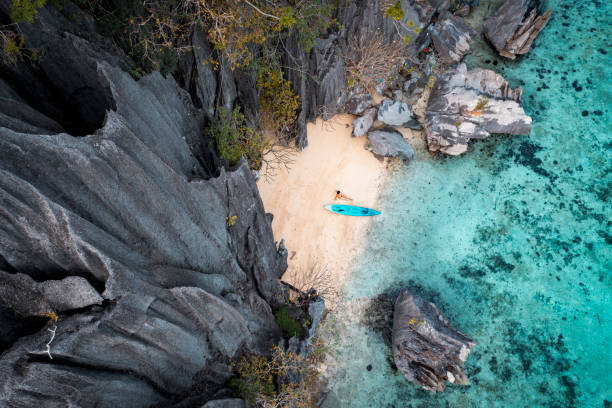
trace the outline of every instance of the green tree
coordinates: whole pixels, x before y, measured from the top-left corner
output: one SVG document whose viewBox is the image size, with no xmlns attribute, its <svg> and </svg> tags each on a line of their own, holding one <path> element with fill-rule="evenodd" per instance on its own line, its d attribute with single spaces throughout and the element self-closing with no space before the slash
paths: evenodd
<svg viewBox="0 0 612 408">
<path fill-rule="evenodd" d="M 32 23 L 36 17 L 39 11 L 45 4 L 47 0 L 13 0 L 11 4 L 10 14 L 12 21 L 17 23 L 22 22 Z"/>
<path fill-rule="evenodd" d="M 204 131 L 205 135 L 216 144 L 221 158 L 227 159 L 232 166 L 239 161 L 241 157 L 245 157 L 251 169 L 258 170 L 261 168 L 264 151 L 268 144 L 262 132 L 252 127 L 246 125 L 246 121 L 244 116 L 238 106 L 231 112 L 221 106 L 218 111 L 218 116 Z"/>
</svg>

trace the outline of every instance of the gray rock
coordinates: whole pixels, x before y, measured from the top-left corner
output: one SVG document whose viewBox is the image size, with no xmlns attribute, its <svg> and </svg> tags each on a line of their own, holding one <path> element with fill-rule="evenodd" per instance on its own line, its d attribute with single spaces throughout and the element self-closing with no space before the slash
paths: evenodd
<svg viewBox="0 0 612 408">
<path fill-rule="evenodd" d="M 63 132 L 62 126 L 50 118 L 34 109 L 23 102 L 0 97 L 0 126 L 5 127 L 22 133 L 53 134 Z"/>
<path fill-rule="evenodd" d="M 403 83 L 403 88 L 404 102 L 410 106 L 413 106 L 421 96 L 425 88 L 433 74 L 433 68 L 436 64 L 436 59 L 433 52 L 427 55 L 424 61 L 418 64 L 414 64 L 410 67 L 411 71 L 409 79 Z"/>
<path fill-rule="evenodd" d="M 464 17 L 468 17 L 471 11 L 471 6 L 466 4 L 455 11 L 454 14 L 455 16 Z"/>
<path fill-rule="evenodd" d="M 395 364 L 404 375 L 408 381 L 416 383 L 429 391 L 436 392 L 445 390 L 445 381 L 457 384 L 468 384 L 468 379 L 463 369 L 463 365 L 475 343 L 469 338 L 454 328 L 437 307 L 433 303 L 427 302 L 417 296 L 402 290 L 397 299 L 394 310 L 392 347 Z"/>
<path fill-rule="evenodd" d="M 508 83 L 499 75 L 492 71 L 478 68 L 468 72 L 464 63 L 455 68 L 449 69 L 437 78 L 428 103 L 425 116 L 425 128 L 429 151 L 439 151 L 451 155 L 457 155 L 466 151 L 469 140 L 473 138 L 482 139 L 487 137 L 492 133 L 523 135 L 529 134 L 533 120 L 525 114 L 521 104 L 522 88 L 511 89 Z M 482 110 L 475 112 L 476 104 L 486 96 L 487 102 Z"/>
<path fill-rule="evenodd" d="M 286 249 L 275 247 L 271 228 L 252 176 L 244 160 L 231 171 L 220 170 L 217 177 L 201 178 L 207 173 L 190 151 L 188 141 L 200 137 L 199 121 L 186 93 L 171 79 L 155 73 L 135 81 L 119 70 L 102 63 L 98 70 L 116 108 L 107 112 L 102 128 L 88 136 L 23 134 L 4 127 L 0 129 L 0 211 L 5 215 L 0 227 L 0 259 L 16 273 L 2 274 L 3 284 L 18 291 L 16 299 L 0 295 L 0 311 L 27 313 L 47 306 L 57 311 L 79 309 L 75 312 L 59 315 L 55 339 L 51 345 L 52 361 L 44 351 L 50 335 L 46 329 L 15 340 L 0 356 L 0 406 L 45 406 L 54 401 L 75 406 L 167 406 L 182 398 L 210 399 L 232 374 L 230 363 L 244 352 L 265 353 L 280 334 L 270 307 L 281 295 L 277 280 L 286 267 Z M 236 215 L 235 224 L 228 228 L 226 217 Z M 29 282 L 27 286 L 16 284 L 23 278 Z"/>
<path fill-rule="evenodd" d="M 534 40 L 547 23 L 551 16 L 552 8 L 548 9 L 543 15 L 537 17 L 537 10 L 534 8 L 527 14 L 530 2 L 527 0 L 506 0 L 494 14 L 483 23 L 483 33 L 501 55 L 507 58 L 515 59 L 516 55 L 523 54 L 528 52 Z"/>
<path fill-rule="evenodd" d="M 84 12 L 77 7 L 72 10 L 73 19 L 66 18 L 52 7 L 41 7 L 33 24 L 19 24 L 20 33 L 25 40 L 24 48 L 44 50 L 44 56 L 37 64 L 33 64 L 26 58 L 21 58 L 14 64 L 3 64 L 2 75 L 22 101 L 28 101 L 32 110 L 37 111 L 39 118 L 43 115 L 59 124 L 64 129 L 78 135 L 83 135 L 93 132 L 103 122 L 106 110 L 113 108 L 108 93 L 97 72 L 97 61 L 104 60 L 115 66 L 120 65 L 121 53 L 116 47 L 109 47 L 113 54 L 71 33 L 76 32 L 95 38 L 95 33 L 86 32 L 83 26 L 76 27 L 77 21 L 84 21 Z M 8 0 L 0 0 L 0 13 L 9 17 L 12 2 Z M 54 124 L 53 131 L 42 132 L 34 130 L 34 133 L 56 133 L 57 128 Z"/>
<path fill-rule="evenodd" d="M 350 100 L 345 104 L 345 108 L 348 113 L 355 115 L 359 115 L 363 113 L 366 109 L 370 107 L 372 103 L 372 99 L 371 95 L 367 93 L 362 93 L 364 94 L 359 94 L 352 96 Z"/>
<path fill-rule="evenodd" d="M 362 3 L 351 0 L 341 0 L 337 8 L 337 19 L 342 28 L 336 32 L 315 40 L 315 44 L 309 55 L 306 55 L 293 36 L 288 38 L 285 45 L 289 55 L 283 55 L 286 77 L 291 81 L 294 90 L 300 97 L 301 110 L 298 116 L 296 145 L 300 148 L 307 146 L 306 133 L 306 122 L 314 120 L 318 116 L 330 117 L 337 113 L 345 111 L 345 104 L 355 94 L 347 88 L 346 67 L 344 63 L 344 56 L 355 52 L 349 45 L 349 39 L 363 41 L 375 32 L 380 32 L 391 40 L 403 40 L 407 34 L 412 36 L 406 51 L 409 56 L 414 57 L 429 41 L 428 27 L 434 14 L 449 9 L 450 2 L 437 0 L 402 0 L 401 5 L 405 13 L 399 32 L 392 20 L 384 17 L 378 0 L 368 0 Z M 381 94 L 389 84 L 379 82 L 377 91 Z M 421 29 L 419 34 L 415 33 L 415 28 Z M 302 75 L 306 71 L 310 75 Z"/>
<path fill-rule="evenodd" d="M 366 148 L 377 155 L 385 157 L 399 157 L 404 161 L 410 161 L 414 156 L 414 151 L 408 143 L 406 142 L 401 133 L 391 128 L 387 128 L 380 130 L 372 131 L 368 133 L 368 143 Z"/>
<path fill-rule="evenodd" d="M 422 128 L 413 113 L 411 108 L 404 102 L 387 99 L 382 102 L 379 108 L 377 119 L 382 122 L 388 125 L 402 127 L 408 127 L 412 129 L 419 130 Z"/>
<path fill-rule="evenodd" d="M 366 134 L 369 130 L 374 122 L 375 118 L 376 118 L 377 112 L 376 108 L 371 108 L 366 110 L 363 116 L 356 118 L 353 122 L 353 128 L 352 137 L 360 137 Z"/>
<path fill-rule="evenodd" d="M 11 274 L 0 270 L 0 297 L 5 305 L 23 317 L 34 316 L 41 316 L 53 312 L 59 313 L 102 303 L 103 299 L 85 278 L 77 276 L 70 276 L 60 280 L 49 280 L 42 282 L 36 282 L 30 276 L 20 273 Z"/>
<path fill-rule="evenodd" d="M 215 74 L 210 62 L 213 52 L 204 32 L 197 27 L 193 32 L 192 42 L 194 58 L 194 68 L 197 72 L 196 91 L 197 95 L 200 100 L 204 114 L 209 120 L 214 117 L 216 92 L 217 88 L 217 82 Z"/>
<path fill-rule="evenodd" d="M 200 408 L 247 408 L 246 402 L 241 399 L 229 398 L 231 399 L 225 399 L 209 401 Z"/>
<path fill-rule="evenodd" d="M 461 17 L 452 15 L 447 11 L 441 13 L 437 23 L 431 28 L 431 36 L 434 46 L 438 53 L 440 61 L 447 64 L 454 64 L 459 62 L 469 51 L 471 41 L 477 34 L 465 20 Z"/>
<path fill-rule="evenodd" d="M 225 57 L 221 56 L 220 59 L 219 75 L 220 91 L 220 103 L 227 111 L 233 111 L 234 103 L 238 95 L 234 78 L 233 72 L 231 69 L 230 63 Z"/>
</svg>

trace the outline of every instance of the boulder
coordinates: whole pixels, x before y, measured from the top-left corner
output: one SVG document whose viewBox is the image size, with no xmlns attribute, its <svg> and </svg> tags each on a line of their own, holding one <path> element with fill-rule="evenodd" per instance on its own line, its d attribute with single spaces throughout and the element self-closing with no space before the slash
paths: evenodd
<svg viewBox="0 0 612 408">
<path fill-rule="evenodd" d="M 445 381 L 457 384 L 468 384 L 468 379 L 463 369 L 463 365 L 475 343 L 468 337 L 454 328 L 442 313 L 433 303 L 425 301 L 419 297 L 402 289 L 396 301 L 393 321 L 392 348 L 395 364 L 409 382 L 413 382 L 430 391 L 436 392 L 445 390 Z"/>
<path fill-rule="evenodd" d="M 366 110 L 363 116 L 356 118 L 353 122 L 353 128 L 352 137 L 360 137 L 366 134 L 369 130 L 374 122 L 375 118 L 376 118 L 377 112 L 376 108 L 371 108 Z"/>
<path fill-rule="evenodd" d="M 460 62 L 463 57 L 469 52 L 471 40 L 478 34 L 462 17 L 450 14 L 448 11 L 441 13 L 437 23 L 431 28 L 431 36 L 434 46 L 438 53 L 440 61 L 447 64 L 454 64 Z"/>
<path fill-rule="evenodd" d="M 413 113 L 411 108 L 404 102 L 391 100 L 392 99 L 387 99 L 381 102 L 378 112 L 378 120 L 388 125 L 400 127 L 408 127 L 417 130 L 421 130 L 422 128 Z"/>
<path fill-rule="evenodd" d="M 371 106 L 372 102 L 372 96 L 366 92 L 362 94 L 358 94 L 351 97 L 351 98 L 345 105 L 346 112 L 354 115 L 358 115 L 362 114 L 365 110 Z"/>
<path fill-rule="evenodd" d="M 552 8 L 548 9 L 543 15 L 537 16 L 537 11 L 534 7 L 528 14 L 529 0 L 506 0 L 494 14 L 483 23 L 483 32 L 485 36 L 494 46 L 501 56 L 511 59 L 515 59 L 517 55 L 527 53 L 536 37 L 545 26 L 550 19 Z"/>
<path fill-rule="evenodd" d="M 366 148 L 377 155 L 385 157 L 399 157 L 404 161 L 410 161 L 414 156 L 414 151 L 411 147 L 405 140 L 400 132 L 392 128 L 386 128 L 379 130 L 368 132 L 368 143 Z"/>
<path fill-rule="evenodd" d="M 457 155 L 466 151 L 470 139 L 484 139 L 492 133 L 499 133 L 517 135 L 528 135 L 531 129 L 532 119 L 526 115 L 522 107 L 522 87 L 512 89 L 502 76 L 492 71 L 478 68 L 468 71 L 464 63 L 446 71 L 437 78 L 432 91 L 425 114 L 425 128 L 429 151 L 439 151 L 451 155 Z"/>
</svg>

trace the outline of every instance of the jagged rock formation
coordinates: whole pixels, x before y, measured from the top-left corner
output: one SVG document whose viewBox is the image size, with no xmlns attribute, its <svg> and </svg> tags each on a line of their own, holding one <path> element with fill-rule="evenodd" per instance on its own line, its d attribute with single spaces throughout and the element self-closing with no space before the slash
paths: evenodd
<svg viewBox="0 0 612 408">
<path fill-rule="evenodd" d="M 421 96 L 425 87 L 432 77 L 433 73 L 433 68 L 437 63 L 434 53 L 430 52 L 426 56 L 423 62 L 421 62 L 418 66 L 414 67 L 408 76 L 407 80 L 402 84 L 402 96 L 401 100 L 410 106 L 413 106 Z"/>
<path fill-rule="evenodd" d="M 1 290 L 28 294 L 29 299 L 22 296 L 4 297 L 0 302 L 22 319 L 26 313 L 39 314 L 48 308 L 60 313 L 55 337 L 51 345 L 52 361 L 44 352 L 50 333 L 44 329 L 13 341 L 0 358 L 0 401 L 2 406 L 52 406 L 69 404 L 86 407 L 170 405 L 179 401 L 189 407 L 210 400 L 231 374 L 230 361 L 244 351 L 264 352 L 279 334 L 270 307 L 280 295 L 277 279 L 286 267 L 286 251 L 275 248 L 271 229 L 251 174 L 244 162 L 228 172 L 221 169 L 219 176 L 206 179 L 207 172 L 190 151 L 188 141 L 200 136 L 197 115 L 185 93 L 173 81 L 155 73 L 135 82 L 125 73 L 102 62 L 97 69 L 116 109 L 108 111 L 101 129 L 81 139 L 64 133 L 53 135 L 26 134 L 0 127 L 0 209 L 3 219 L 0 229 Z M 77 296 L 58 305 L 57 285 Z M 23 279 L 33 279 L 40 282 L 24 292 Z M 231 227 L 226 224 L 226 217 L 235 216 L 237 221 Z"/>
<path fill-rule="evenodd" d="M 454 64 L 460 62 L 463 57 L 469 52 L 471 40 L 478 34 L 462 17 L 451 15 L 447 10 L 440 14 L 437 24 L 432 26 L 431 33 L 431 39 L 438 53 L 440 61 L 447 64 Z"/>
<path fill-rule="evenodd" d="M 404 375 L 408 381 L 417 383 L 427 390 L 434 392 L 445 390 L 445 381 L 458 384 L 468 384 L 468 379 L 463 369 L 463 365 L 475 343 L 469 338 L 454 328 L 437 307 L 433 303 L 427 302 L 417 296 L 402 290 L 397 299 L 395 305 L 393 322 L 392 347 L 395 364 Z"/>
<path fill-rule="evenodd" d="M 529 0 L 506 0 L 496 12 L 483 23 L 483 33 L 501 55 L 507 58 L 515 59 L 517 55 L 527 53 L 536 37 L 545 26 L 550 18 L 552 10 L 552 8 L 548 9 L 543 15 L 537 17 L 537 11 L 534 7 L 527 16 L 529 4 Z"/>
<path fill-rule="evenodd" d="M 375 32 L 381 32 L 391 40 L 404 41 L 407 35 L 411 37 L 406 53 L 417 63 L 419 70 L 429 65 L 424 63 L 422 68 L 417 56 L 419 52 L 430 43 L 430 36 L 428 28 L 434 15 L 449 8 L 450 2 L 435 0 L 402 0 L 401 5 L 405 15 L 397 25 L 380 10 L 380 0 L 365 0 L 361 3 L 350 0 L 342 0 L 338 5 L 335 17 L 342 28 L 338 31 L 329 33 L 323 38 L 317 39 L 314 48 L 308 56 L 293 37 L 286 43 L 287 53 L 283 58 L 286 77 L 292 82 L 294 90 L 300 97 L 301 109 L 297 122 L 298 134 L 296 145 L 301 148 L 307 146 L 306 131 L 306 122 L 314 120 L 318 115 L 328 118 L 336 113 L 345 111 L 345 104 L 356 94 L 364 93 L 362 89 L 347 89 L 346 67 L 344 61 L 344 55 L 351 55 L 350 38 L 362 43 Z M 430 71 L 422 78 L 417 81 L 415 74 L 414 81 L 406 85 L 406 97 L 415 101 L 429 79 Z M 402 77 L 391 83 L 380 84 L 385 89 L 402 89 L 406 80 Z M 301 72 L 310 72 L 307 76 Z"/>
<path fill-rule="evenodd" d="M 455 68 L 449 69 L 437 78 L 428 103 L 425 116 L 425 127 L 429 151 L 439 151 L 451 155 L 458 155 L 466 151 L 470 139 L 484 139 L 492 133 L 500 133 L 518 135 L 528 135 L 531 129 L 532 119 L 526 115 L 522 107 L 522 87 L 512 89 L 502 76 L 492 71 L 478 68 L 468 71 L 464 63 Z M 477 110 L 479 103 L 484 106 Z"/>
<path fill-rule="evenodd" d="M 401 133 L 392 128 L 386 128 L 379 130 L 368 132 L 368 141 L 366 148 L 375 154 L 384 157 L 399 157 L 406 162 L 411 160 L 414 156 L 414 151 L 408 143 L 406 142 Z"/>
<path fill-rule="evenodd" d="M 13 64 L 2 64 L 3 86 L 11 89 L 9 100 L 19 102 L 13 106 L 13 110 L 19 110 L 25 116 L 21 126 L 33 126 L 50 130 L 56 133 L 65 130 L 74 135 L 86 135 L 100 127 L 107 109 L 112 109 L 108 91 L 99 80 L 97 73 L 97 61 L 103 60 L 118 66 L 123 57 L 122 51 L 110 44 L 95 46 L 74 33 L 79 33 L 83 36 L 103 42 L 93 28 L 92 18 L 71 2 L 66 2 L 62 15 L 55 7 L 44 7 L 39 10 L 35 24 L 19 24 L 20 29 L 23 34 L 26 48 L 44 50 L 44 57 L 35 66 L 23 57 Z M 0 0 L 0 16 L 8 22 L 10 18 L 11 0 Z M 38 120 L 32 120 L 32 110 L 37 111 Z M 33 129 L 23 129 L 28 131 L 37 132 Z M 83 22 L 78 25 L 75 21 Z M 65 16 L 72 16 L 71 20 Z"/>
</svg>

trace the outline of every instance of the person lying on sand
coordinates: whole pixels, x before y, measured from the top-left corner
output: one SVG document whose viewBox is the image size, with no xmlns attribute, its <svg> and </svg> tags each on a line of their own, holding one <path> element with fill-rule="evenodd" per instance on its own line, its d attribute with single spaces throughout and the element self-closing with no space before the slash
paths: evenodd
<svg viewBox="0 0 612 408">
<path fill-rule="evenodd" d="M 340 192 L 342 191 L 338 190 L 336 192 L 335 200 L 341 199 L 349 201 L 353 201 L 354 200 L 350 197 L 349 197 L 342 193 Z"/>
</svg>

